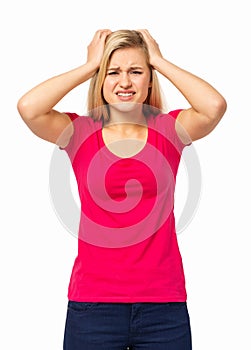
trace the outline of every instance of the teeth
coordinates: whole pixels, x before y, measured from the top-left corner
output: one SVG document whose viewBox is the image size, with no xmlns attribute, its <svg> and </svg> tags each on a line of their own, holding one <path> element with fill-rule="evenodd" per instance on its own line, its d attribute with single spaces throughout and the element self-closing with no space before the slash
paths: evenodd
<svg viewBox="0 0 251 350">
<path fill-rule="evenodd" d="M 118 93 L 118 96 L 127 97 L 131 96 L 134 94 L 132 93 Z"/>
</svg>

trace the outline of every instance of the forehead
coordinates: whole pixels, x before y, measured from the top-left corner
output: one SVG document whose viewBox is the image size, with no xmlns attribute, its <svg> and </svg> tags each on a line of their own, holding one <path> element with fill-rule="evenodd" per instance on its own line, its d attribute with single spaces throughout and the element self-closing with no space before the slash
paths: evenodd
<svg viewBox="0 0 251 350">
<path fill-rule="evenodd" d="M 141 48 L 121 48 L 123 49 L 118 49 L 114 51 L 110 59 L 109 66 L 109 67 L 114 66 L 114 67 L 127 66 L 134 66 L 136 65 L 147 66 L 146 56 L 144 52 Z"/>
</svg>

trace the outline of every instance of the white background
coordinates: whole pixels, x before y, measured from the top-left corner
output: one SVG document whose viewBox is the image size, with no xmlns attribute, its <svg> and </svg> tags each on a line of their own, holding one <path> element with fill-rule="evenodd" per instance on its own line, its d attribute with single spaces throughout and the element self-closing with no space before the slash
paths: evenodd
<svg viewBox="0 0 251 350">
<path fill-rule="evenodd" d="M 195 217 L 179 238 L 187 281 L 188 303 L 192 327 L 194 350 L 251 349 L 250 328 L 250 270 L 251 266 L 250 249 L 250 152 L 249 134 L 250 118 L 250 19 L 247 1 L 162 1 L 98 1 L 56 0 L 48 2 L 24 0 L 1 2 L 1 63 L 0 67 L 1 101 L 1 203 L 0 268 L 1 277 L 0 300 L 0 349 L 53 350 L 62 349 L 67 297 L 67 289 L 72 266 L 77 250 L 77 242 L 60 223 L 51 204 L 48 188 L 49 167 L 54 145 L 41 140 L 31 133 L 18 114 L 16 104 L 23 93 L 43 80 L 82 64 L 86 56 L 86 47 L 97 29 L 106 28 L 113 30 L 124 28 L 132 29 L 147 28 L 157 41 L 165 57 L 180 66 L 209 81 L 224 95 L 228 103 L 228 109 L 223 119 L 213 133 L 194 144 L 200 159 L 203 187 L 200 203 Z M 83 113 L 85 109 L 87 85 L 74 89 L 59 105 L 57 109 Z M 187 103 L 177 90 L 166 81 L 161 79 L 162 86 L 170 109 L 187 107 Z M 179 174 L 178 181 L 182 187 L 182 179 Z"/>
</svg>

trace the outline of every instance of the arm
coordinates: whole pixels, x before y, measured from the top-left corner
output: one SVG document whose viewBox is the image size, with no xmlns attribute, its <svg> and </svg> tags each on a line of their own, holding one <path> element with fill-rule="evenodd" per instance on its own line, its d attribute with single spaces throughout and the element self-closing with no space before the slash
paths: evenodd
<svg viewBox="0 0 251 350">
<path fill-rule="evenodd" d="M 70 71 L 51 78 L 43 82 L 26 93 L 18 102 L 17 108 L 24 121 L 34 134 L 50 142 L 56 143 L 60 146 L 65 147 L 68 143 L 73 131 L 73 127 L 70 118 L 65 114 L 52 109 L 66 94 L 79 85 L 91 78 L 95 73 L 99 67 L 102 56 L 106 38 L 110 31 L 108 30 L 98 30 L 95 34 L 93 39 L 88 48 L 87 62 L 83 65 Z M 65 129 L 70 123 L 72 127 L 68 127 L 66 132 L 60 137 Z"/>
<path fill-rule="evenodd" d="M 150 57 L 150 63 L 153 67 L 155 69 L 169 80 L 183 95 L 190 104 L 191 108 L 182 111 L 178 116 L 176 126 L 178 134 L 184 143 L 188 143 L 204 137 L 211 132 L 222 118 L 226 110 L 226 101 L 218 91 L 205 81 L 198 77 L 180 68 L 163 58 L 158 46 L 147 30 L 140 30 L 144 38 L 147 43 Z M 182 129 L 184 129 L 188 135 L 190 140 L 189 140 Z"/>
</svg>

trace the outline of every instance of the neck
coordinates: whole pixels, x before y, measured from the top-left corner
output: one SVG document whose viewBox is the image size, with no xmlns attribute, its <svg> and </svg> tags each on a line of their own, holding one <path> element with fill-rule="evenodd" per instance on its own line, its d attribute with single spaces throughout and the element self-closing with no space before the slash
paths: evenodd
<svg viewBox="0 0 251 350">
<path fill-rule="evenodd" d="M 120 104 L 109 105 L 109 112 L 110 116 L 109 121 L 105 123 L 108 127 L 108 125 L 121 124 L 135 124 L 146 125 L 146 119 L 143 113 L 143 106 L 142 104 L 122 103 Z"/>
</svg>

